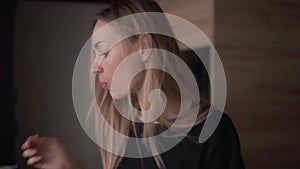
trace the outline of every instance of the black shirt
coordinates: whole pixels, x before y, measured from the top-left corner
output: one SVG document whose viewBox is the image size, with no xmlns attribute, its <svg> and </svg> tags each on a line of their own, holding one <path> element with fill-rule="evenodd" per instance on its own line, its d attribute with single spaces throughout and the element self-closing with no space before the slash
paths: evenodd
<svg viewBox="0 0 300 169">
<path fill-rule="evenodd" d="M 198 140 L 201 130 L 204 124 L 204 122 L 194 126 L 190 131 L 188 135 L 175 146 L 171 149 L 161 154 L 161 156 L 165 164 L 167 169 L 245 169 L 244 164 L 241 156 L 239 139 L 235 128 L 232 121 L 229 116 L 223 113 L 221 120 L 218 125 L 216 129 L 209 139 L 203 143 L 199 143 Z M 116 169 L 158 169 L 158 168 L 153 157 L 141 158 L 132 158 L 124 157 L 119 165 Z"/>
</svg>

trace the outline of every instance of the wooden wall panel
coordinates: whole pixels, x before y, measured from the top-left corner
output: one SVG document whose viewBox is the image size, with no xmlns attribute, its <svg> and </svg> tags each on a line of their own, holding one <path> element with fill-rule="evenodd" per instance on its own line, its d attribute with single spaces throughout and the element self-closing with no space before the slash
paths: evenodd
<svg viewBox="0 0 300 169">
<path fill-rule="evenodd" d="M 248 169 L 259 169 L 274 168 L 295 169 L 300 167 L 300 147 L 298 144 L 300 140 L 299 122 L 300 118 L 300 80 L 299 76 L 300 70 L 300 36 L 299 32 L 300 28 L 300 1 L 270 0 L 229 0 L 225 1 L 221 0 L 215 0 L 215 31 L 216 46 L 224 65 L 227 77 L 228 87 L 228 93 L 226 109 L 235 122 L 240 136 L 242 146 L 243 154 Z"/>
<path fill-rule="evenodd" d="M 213 0 L 162 0 L 160 1 L 159 1 L 161 6 L 165 12 L 181 17 L 187 20 L 195 25 L 203 31 L 213 43 L 214 39 L 214 5 Z"/>
</svg>

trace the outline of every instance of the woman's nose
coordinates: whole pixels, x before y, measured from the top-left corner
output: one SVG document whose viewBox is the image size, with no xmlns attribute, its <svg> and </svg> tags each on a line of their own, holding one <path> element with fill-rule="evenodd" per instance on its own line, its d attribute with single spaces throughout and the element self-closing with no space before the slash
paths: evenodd
<svg viewBox="0 0 300 169">
<path fill-rule="evenodd" d="M 103 73 L 103 69 L 100 63 L 100 62 L 95 61 L 93 65 L 92 72 L 95 73 L 99 74 Z"/>
<path fill-rule="evenodd" d="M 102 74 L 103 73 L 103 69 L 100 63 L 99 65 L 97 65 L 96 73 L 98 74 Z"/>
</svg>

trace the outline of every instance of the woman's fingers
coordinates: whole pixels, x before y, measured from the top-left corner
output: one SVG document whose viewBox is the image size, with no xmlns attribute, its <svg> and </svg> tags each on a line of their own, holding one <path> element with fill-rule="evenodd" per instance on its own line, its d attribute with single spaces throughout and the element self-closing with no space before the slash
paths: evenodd
<svg viewBox="0 0 300 169">
<path fill-rule="evenodd" d="M 30 138 L 29 140 L 27 139 L 23 144 L 21 147 L 22 150 L 25 150 L 31 147 L 32 146 L 32 142 Z"/>
<path fill-rule="evenodd" d="M 34 164 L 39 162 L 43 159 L 42 158 L 41 156 L 34 156 L 32 157 L 27 160 L 27 164 L 30 165 L 34 165 Z"/>
<path fill-rule="evenodd" d="M 33 135 L 27 138 L 25 142 L 22 144 L 21 149 L 24 150 L 28 149 L 33 145 L 33 141 L 37 139 L 39 137 L 36 133 L 35 135 Z"/>
<path fill-rule="evenodd" d="M 37 154 L 37 149 L 31 149 L 33 148 L 29 149 L 28 149 L 24 151 L 22 155 L 23 155 L 24 158 L 29 158 Z"/>
<path fill-rule="evenodd" d="M 39 154 L 38 153 L 37 141 L 39 140 L 39 136 L 36 134 L 37 135 L 33 135 L 27 138 L 25 142 L 22 144 L 21 149 L 25 151 L 22 154 L 22 155 L 24 158 L 28 158 L 27 163 L 29 165 L 33 166 L 37 168 L 41 168 L 36 166 L 42 166 L 42 156 Z"/>
</svg>

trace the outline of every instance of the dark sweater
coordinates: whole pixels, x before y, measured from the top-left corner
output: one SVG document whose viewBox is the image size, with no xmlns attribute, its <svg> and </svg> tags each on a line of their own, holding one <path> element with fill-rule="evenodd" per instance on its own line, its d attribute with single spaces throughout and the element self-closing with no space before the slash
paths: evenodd
<svg viewBox="0 0 300 169">
<path fill-rule="evenodd" d="M 218 126 L 214 132 L 208 140 L 201 144 L 197 141 L 202 128 L 205 122 L 203 122 L 195 126 L 190 130 L 189 134 L 174 147 L 166 152 L 161 154 L 167 169 L 245 169 L 244 164 L 241 156 L 239 139 L 235 128 L 229 116 L 223 113 L 221 120 Z M 124 157 L 119 165 L 117 169 L 158 169 L 153 157 L 141 158 L 132 158 Z"/>
</svg>

